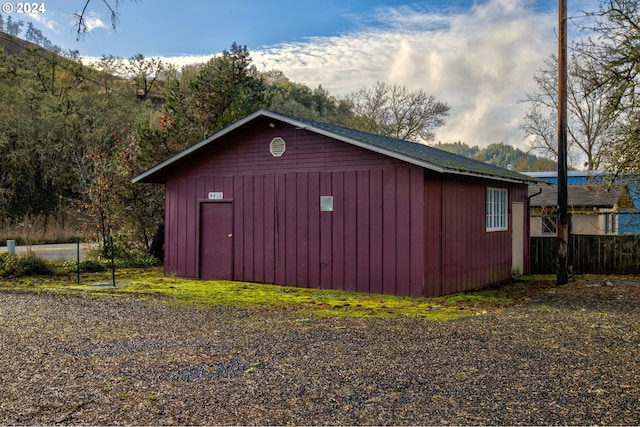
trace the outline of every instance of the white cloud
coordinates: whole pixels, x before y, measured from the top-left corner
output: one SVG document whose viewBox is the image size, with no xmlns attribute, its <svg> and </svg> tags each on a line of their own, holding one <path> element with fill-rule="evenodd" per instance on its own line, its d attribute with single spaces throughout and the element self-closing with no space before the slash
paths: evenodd
<svg viewBox="0 0 640 427">
<path fill-rule="evenodd" d="M 94 12 L 88 12 L 84 17 L 85 22 L 87 31 L 93 31 L 97 29 L 104 28 L 111 28 L 101 19 L 100 15 Z"/>
<path fill-rule="evenodd" d="M 440 14 L 408 7 L 378 10 L 377 20 L 385 19 L 383 29 L 373 29 L 335 37 L 312 38 L 304 42 L 284 44 L 252 52 L 254 63 L 262 70 L 281 69 L 291 80 L 315 87 L 321 84 L 333 94 L 339 96 L 379 81 L 402 84 L 414 90 L 420 89 L 451 105 L 451 114 L 446 125 L 437 131 L 437 139 L 445 142 L 462 141 L 472 145 L 482 146 L 498 142 L 520 145 L 525 139 L 518 126 L 528 107 L 518 102 L 528 92 L 535 90 L 532 74 L 542 65 L 542 61 L 557 49 L 554 28 L 557 23 L 556 14 L 536 14 L 527 9 L 525 1 L 491 0 L 482 4 L 475 4 L 472 9 L 449 11 Z"/>
<path fill-rule="evenodd" d="M 556 39 L 557 11 L 541 12 L 530 9 L 530 0 L 489 0 L 475 3 L 471 8 L 453 8 L 444 11 L 410 6 L 378 9 L 370 17 L 361 17 L 363 22 L 374 20 L 375 26 L 334 37 L 313 37 L 301 42 L 285 43 L 251 51 L 254 64 L 261 70 L 281 70 L 290 79 L 314 88 L 321 85 L 333 95 L 341 96 L 379 81 L 402 84 L 413 90 L 420 89 L 451 105 L 452 109 L 446 125 L 437 130 L 437 139 L 444 142 L 462 141 L 470 145 L 485 146 L 492 143 L 502 142 L 523 147 L 524 136 L 519 127 L 528 106 L 519 102 L 526 94 L 536 89 L 532 76 L 548 56 L 557 51 Z M 209 60 L 212 56 L 166 58 L 178 66 Z"/>
<path fill-rule="evenodd" d="M 58 23 L 51 19 L 47 20 L 41 15 L 37 16 L 29 15 L 35 20 L 46 25 L 46 27 L 59 33 L 61 27 L 66 30 L 73 29 L 74 32 L 77 27 L 75 15 L 64 15 L 57 13 Z M 110 28 L 112 27 L 104 22 L 99 14 L 93 11 L 89 11 L 84 14 L 83 20 L 86 26 L 86 30 L 89 32 L 103 28 Z"/>
<path fill-rule="evenodd" d="M 57 24 L 54 20 L 49 18 L 43 14 L 34 12 L 27 15 L 33 21 L 50 30 L 56 30 Z"/>
</svg>

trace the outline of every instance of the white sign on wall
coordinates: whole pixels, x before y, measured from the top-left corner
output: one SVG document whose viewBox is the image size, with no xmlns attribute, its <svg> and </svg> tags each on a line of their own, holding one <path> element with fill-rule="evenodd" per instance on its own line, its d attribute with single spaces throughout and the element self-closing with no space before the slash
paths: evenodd
<svg viewBox="0 0 640 427">
<path fill-rule="evenodd" d="M 208 199 L 213 200 L 219 200 L 224 198 L 224 196 L 223 192 L 209 192 L 208 195 Z"/>
<path fill-rule="evenodd" d="M 334 210 L 334 204 L 333 196 L 320 196 L 320 211 L 324 211 L 331 212 Z"/>
</svg>

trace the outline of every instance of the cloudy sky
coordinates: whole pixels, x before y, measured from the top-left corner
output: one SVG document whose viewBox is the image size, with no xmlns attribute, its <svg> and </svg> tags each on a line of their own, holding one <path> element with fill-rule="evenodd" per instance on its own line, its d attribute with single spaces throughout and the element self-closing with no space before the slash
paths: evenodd
<svg viewBox="0 0 640 427">
<path fill-rule="evenodd" d="M 532 76 L 546 58 L 557 51 L 557 28 L 558 2 L 554 0 L 452 0 L 446 1 L 356 0 L 182 0 L 125 0 L 121 2 L 116 31 L 112 29 L 108 11 L 101 0 L 91 0 L 86 13 L 92 32 L 77 41 L 71 15 L 84 7 L 86 0 L 45 0 L 45 13 L 26 15 L 17 13 L 13 2 L 12 18 L 37 21 L 45 36 L 64 49 L 77 49 L 85 57 L 112 55 L 126 58 L 138 53 L 167 58 L 177 64 L 203 61 L 229 47 L 233 41 L 247 46 L 257 67 L 261 70 L 279 69 L 291 80 L 314 88 L 321 85 L 333 95 L 340 96 L 379 81 L 404 85 L 413 90 L 421 89 L 452 106 L 451 113 L 446 125 L 437 131 L 437 140 L 444 142 L 460 141 L 479 146 L 502 142 L 524 148 L 524 136 L 519 127 L 528 106 L 519 102 L 527 92 L 535 91 Z M 578 21 L 584 10 L 593 10 L 597 0 L 571 0 L 569 4 L 569 16 Z"/>
</svg>

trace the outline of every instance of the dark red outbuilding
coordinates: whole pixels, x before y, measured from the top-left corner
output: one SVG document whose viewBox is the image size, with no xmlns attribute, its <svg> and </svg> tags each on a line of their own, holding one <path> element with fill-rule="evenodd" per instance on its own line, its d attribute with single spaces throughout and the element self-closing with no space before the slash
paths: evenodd
<svg viewBox="0 0 640 427">
<path fill-rule="evenodd" d="M 528 207 L 527 188 L 530 177 L 419 144 L 260 110 L 136 177 L 133 182 L 164 183 L 166 193 L 164 273 L 186 277 L 245 281 L 293 286 L 429 297 L 459 292 L 509 280 L 514 272 L 528 272 Z"/>
</svg>

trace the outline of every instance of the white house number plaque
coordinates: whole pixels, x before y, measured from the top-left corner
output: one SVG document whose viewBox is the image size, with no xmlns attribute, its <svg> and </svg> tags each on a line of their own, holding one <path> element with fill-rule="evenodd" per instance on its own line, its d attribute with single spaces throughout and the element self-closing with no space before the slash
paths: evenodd
<svg viewBox="0 0 640 427">
<path fill-rule="evenodd" d="M 220 200 L 224 198 L 224 196 L 223 192 L 209 192 L 208 195 L 208 199 L 211 200 Z"/>
</svg>

